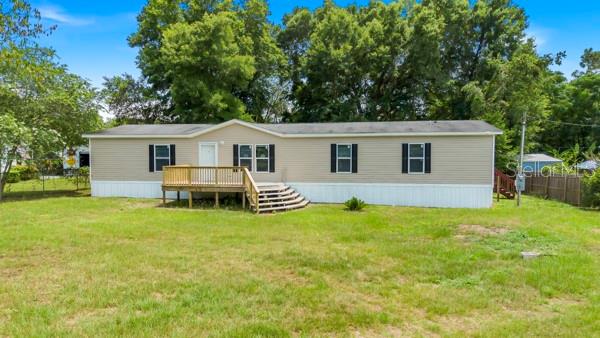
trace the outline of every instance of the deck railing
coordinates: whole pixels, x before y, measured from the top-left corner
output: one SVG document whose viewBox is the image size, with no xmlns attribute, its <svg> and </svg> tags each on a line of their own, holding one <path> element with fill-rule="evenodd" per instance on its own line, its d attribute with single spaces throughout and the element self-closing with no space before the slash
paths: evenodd
<svg viewBox="0 0 600 338">
<path fill-rule="evenodd" d="M 246 167 L 243 167 L 244 176 L 243 177 L 243 181 L 246 193 L 251 205 L 254 206 L 256 212 L 259 213 L 259 192 L 258 188 L 251 175 L 249 171 Z"/>
<path fill-rule="evenodd" d="M 177 166 L 167 166 L 163 167 L 163 187 L 169 187 L 174 188 L 181 187 L 183 191 L 186 188 L 215 188 L 217 192 L 219 188 L 239 188 L 243 190 L 251 205 L 258 213 L 259 190 L 250 173 L 246 167 L 235 166 L 227 167 L 213 167 L 195 166 L 179 165 Z"/>
<path fill-rule="evenodd" d="M 244 175 L 243 167 L 206 167 L 184 166 L 167 166 L 163 168 L 163 185 L 168 186 L 228 186 L 233 187 L 237 186 L 241 187 L 244 186 Z"/>
</svg>

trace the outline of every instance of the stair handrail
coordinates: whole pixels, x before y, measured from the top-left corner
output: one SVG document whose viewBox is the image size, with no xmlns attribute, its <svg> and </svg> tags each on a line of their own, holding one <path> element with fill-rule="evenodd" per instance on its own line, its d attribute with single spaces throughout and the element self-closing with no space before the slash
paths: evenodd
<svg viewBox="0 0 600 338">
<path fill-rule="evenodd" d="M 257 212 L 258 214 L 260 209 L 259 204 L 259 190 L 254 180 L 247 167 L 243 167 L 244 178 L 243 181 L 244 187 L 251 205 L 254 205 L 256 214 Z"/>
<path fill-rule="evenodd" d="M 494 185 L 494 190 L 497 190 L 498 188 L 502 188 L 508 193 L 512 193 L 512 194 L 516 193 L 515 180 L 513 179 L 508 175 L 496 168 L 495 167 L 495 172 L 494 176 L 495 180 Z M 498 192 L 500 191 L 495 191 Z"/>
</svg>

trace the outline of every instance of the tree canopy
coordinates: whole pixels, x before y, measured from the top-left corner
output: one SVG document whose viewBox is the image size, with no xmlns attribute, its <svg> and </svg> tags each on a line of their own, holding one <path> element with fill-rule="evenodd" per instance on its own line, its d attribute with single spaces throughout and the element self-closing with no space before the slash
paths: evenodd
<svg viewBox="0 0 600 338">
<path fill-rule="evenodd" d="M 88 82 L 76 75 L 69 73 L 66 67 L 57 63 L 54 50 L 38 46 L 37 39 L 41 34 L 50 34 L 52 29 L 44 28 L 40 23 L 39 13 L 31 8 L 30 4 L 20 0 L 0 0 L 0 200 L 6 182 L 6 178 L 14 160 L 17 160 L 21 150 L 38 157 L 51 153 L 61 152 L 65 147 L 83 145 L 82 133 L 94 130 L 100 126 L 96 92 Z"/>
<path fill-rule="evenodd" d="M 432 119 L 483 119 L 503 129 L 505 133 L 498 140 L 498 160 L 501 164 L 514 156 L 518 142 L 521 117 L 526 113 L 529 121 L 528 150 L 545 150 L 580 145 L 587 148 L 598 138 L 598 129 L 588 125 L 598 123 L 598 83 L 600 60 L 598 52 L 586 48 L 581 60 L 582 70 L 575 72 L 572 81 L 549 68 L 554 64 L 559 64 L 566 54 L 559 51 L 554 55 L 539 55 L 536 50 L 536 41 L 526 35 L 527 17 L 523 9 L 510 0 L 399 0 L 386 3 L 375 0 L 363 6 L 351 5 L 343 8 L 328 0 L 315 10 L 299 7 L 284 16 L 280 25 L 268 21 L 268 5 L 262 0 L 149 0 L 138 18 L 138 30 L 129 39 L 130 45 L 139 48 L 138 63 L 144 77 L 155 91 L 168 99 L 165 112 L 174 122 L 217 122 L 235 118 L 263 122 L 380 121 Z M 583 124 L 578 129 L 564 122 Z"/>
<path fill-rule="evenodd" d="M 235 118 L 247 120 L 260 120 L 264 109 L 269 103 L 269 96 L 273 81 L 277 78 L 285 60 L 275 41 L 274 26 L 267 21 L 267 4 L 260 0 L 249 0 L 237 5 L 232 1 L 172 1 L 150 0 L 139 16 L 139 29 L 129 39 L 131 46 L 140 48 L 138 65 L 155 89 L 165 92 L 173 102 L 173 113 L 180 122 L 218 122 Z"/>
</svg>

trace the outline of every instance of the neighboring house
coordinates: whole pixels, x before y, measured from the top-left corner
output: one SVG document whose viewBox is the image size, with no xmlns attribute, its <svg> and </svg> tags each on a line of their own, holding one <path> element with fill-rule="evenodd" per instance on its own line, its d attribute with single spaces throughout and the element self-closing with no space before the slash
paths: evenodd
<svg viewBox="0 0 600 338">
<path fill-rule="evenodd" d="M 90 163 L 90 155 L 88 147 L 84 146 L 80 146 L 75 148 L 65 149 L 63 153 L 63 169 L 67 170 L 74 169 L 79 169 L 82 167 L 89 167 Z"/>
<path fill-rule="evenodd" d="M 11 166 L 13 167 L 20 164 L 21 163 L 26 160 L 30 160 L 31 156 L 27 148 L 23 147 L 18 147 L 16 153 L 16 158 L 13 158 L 11 162 Z M 5 167 L 7 163 L 7 159 L 5 158 L 0 158 L 0 168 L 4 168 Z M 8 148 L 6 145 L 2 154 L 7 154 L 8 152 Z"/>
<path fill-rule="evenodd" d="M 541 173 L 543 168 L 555 165 L 564 162 L 561 160 L 553 157 L 546 154 L 538 153 L 534 154 L 525 154 L 523 160 L 523 171 L 526 173 Z"/>
<path fill-rule="evenodd" d="M 161 196 L 162 168 L 169 165 L 216 166 L 246 166 L 257 183 L 285 183 L 313 202 L 340 203 L 354 196 L 373 204 L 433 207 L 461 207 L 478 208 L 491 206 L 494 175 L 495 136 L 501 134 L 500 130 L 482 121 L 357 122 L 335 123 L 261 124 L 233 120 L 215 125 L 204 124 L 170 125 L 126 125 L 87 135 L 91 156 L 91 183 L 93 196 L 112 196 L 156 198 Z"/>
<path fill-rule="evenodd" d="M 586 161 L 585 161 L 576 165 L 576 168 L 581 171 L 587 171 L 592 172 L 597 170 L 600 166 L 600 161 L 592 160 L 588 160 Z"/>
</svg>

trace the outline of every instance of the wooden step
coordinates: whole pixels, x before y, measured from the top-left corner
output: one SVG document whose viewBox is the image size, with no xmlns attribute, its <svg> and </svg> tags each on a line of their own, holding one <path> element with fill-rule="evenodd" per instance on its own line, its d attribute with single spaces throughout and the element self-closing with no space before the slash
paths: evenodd
<svg viewBox="0 0 600 338">
<path fill-rule="evenodd" d="M 291 210 L 305 207 L 310 202 L 294 189 L 282 183 L 274 183 L 272 184 L 264 184 L 258 187 L 259 191 L 258 208 L 261 213 Z M 256 210 L 257 209 L 255 205 L 251 205 L 252 209 Z"/>
<path fill-rule="evenodd" d="M 275 196 L 281 196 L 288 195 L 296 191 L 293 189 L 288 187 L 286 190 L 279 191 L 273 192 L 263 193 L 259 193 L 259 198 L 267 198 Z"/>
<path fill-rule="evenodd" d="M 288 187 L 288 188 L 284 190 L 267 192 L 259 193 L 259 197 L 265 197 L 272 196 L 283 195 L 288 194 L 295 191 L 294 189 Z"/>
<path fill-rule="evenodd" d="M 280 211 L 297 209 L 302 208 L 309 204 L 309 200 L 303 200 L 302 202 L 295 204 L 286 205 L 277 207 L 274 207 L 260 208 L 260 212 L 267 212 Z"/>
<path fill-rule="evenodd" d="M 301 195 L 299 193 L 294 191 L 293 193 L 289 194 L 276 196 L 272 197 L 262 198 L 259 197 L 259 203 L 265 202 L 278 201 L 283 201 L 295 198 Z"/>
<path fill-rule="evenodd" d="M 259 193 L 264 193 L 275 192 L 284 190 L 289 189 L 289 187 L 285 185 L 281 184 L 280 185 L 276 185 L 262 186 L 258 187 L 259 191 Z"/>
<path fill-rule="evenodd" d="M 277 205 L 290 205 L 297 204 L 303 201 L 305 197 L 299 195 L 297 192 L 297 197 L 294 199 L 282 201 L 263 202 L 261 200 L 259 203 L 261 210 L 265 207 L 269 207 Z"/>
</svg>

